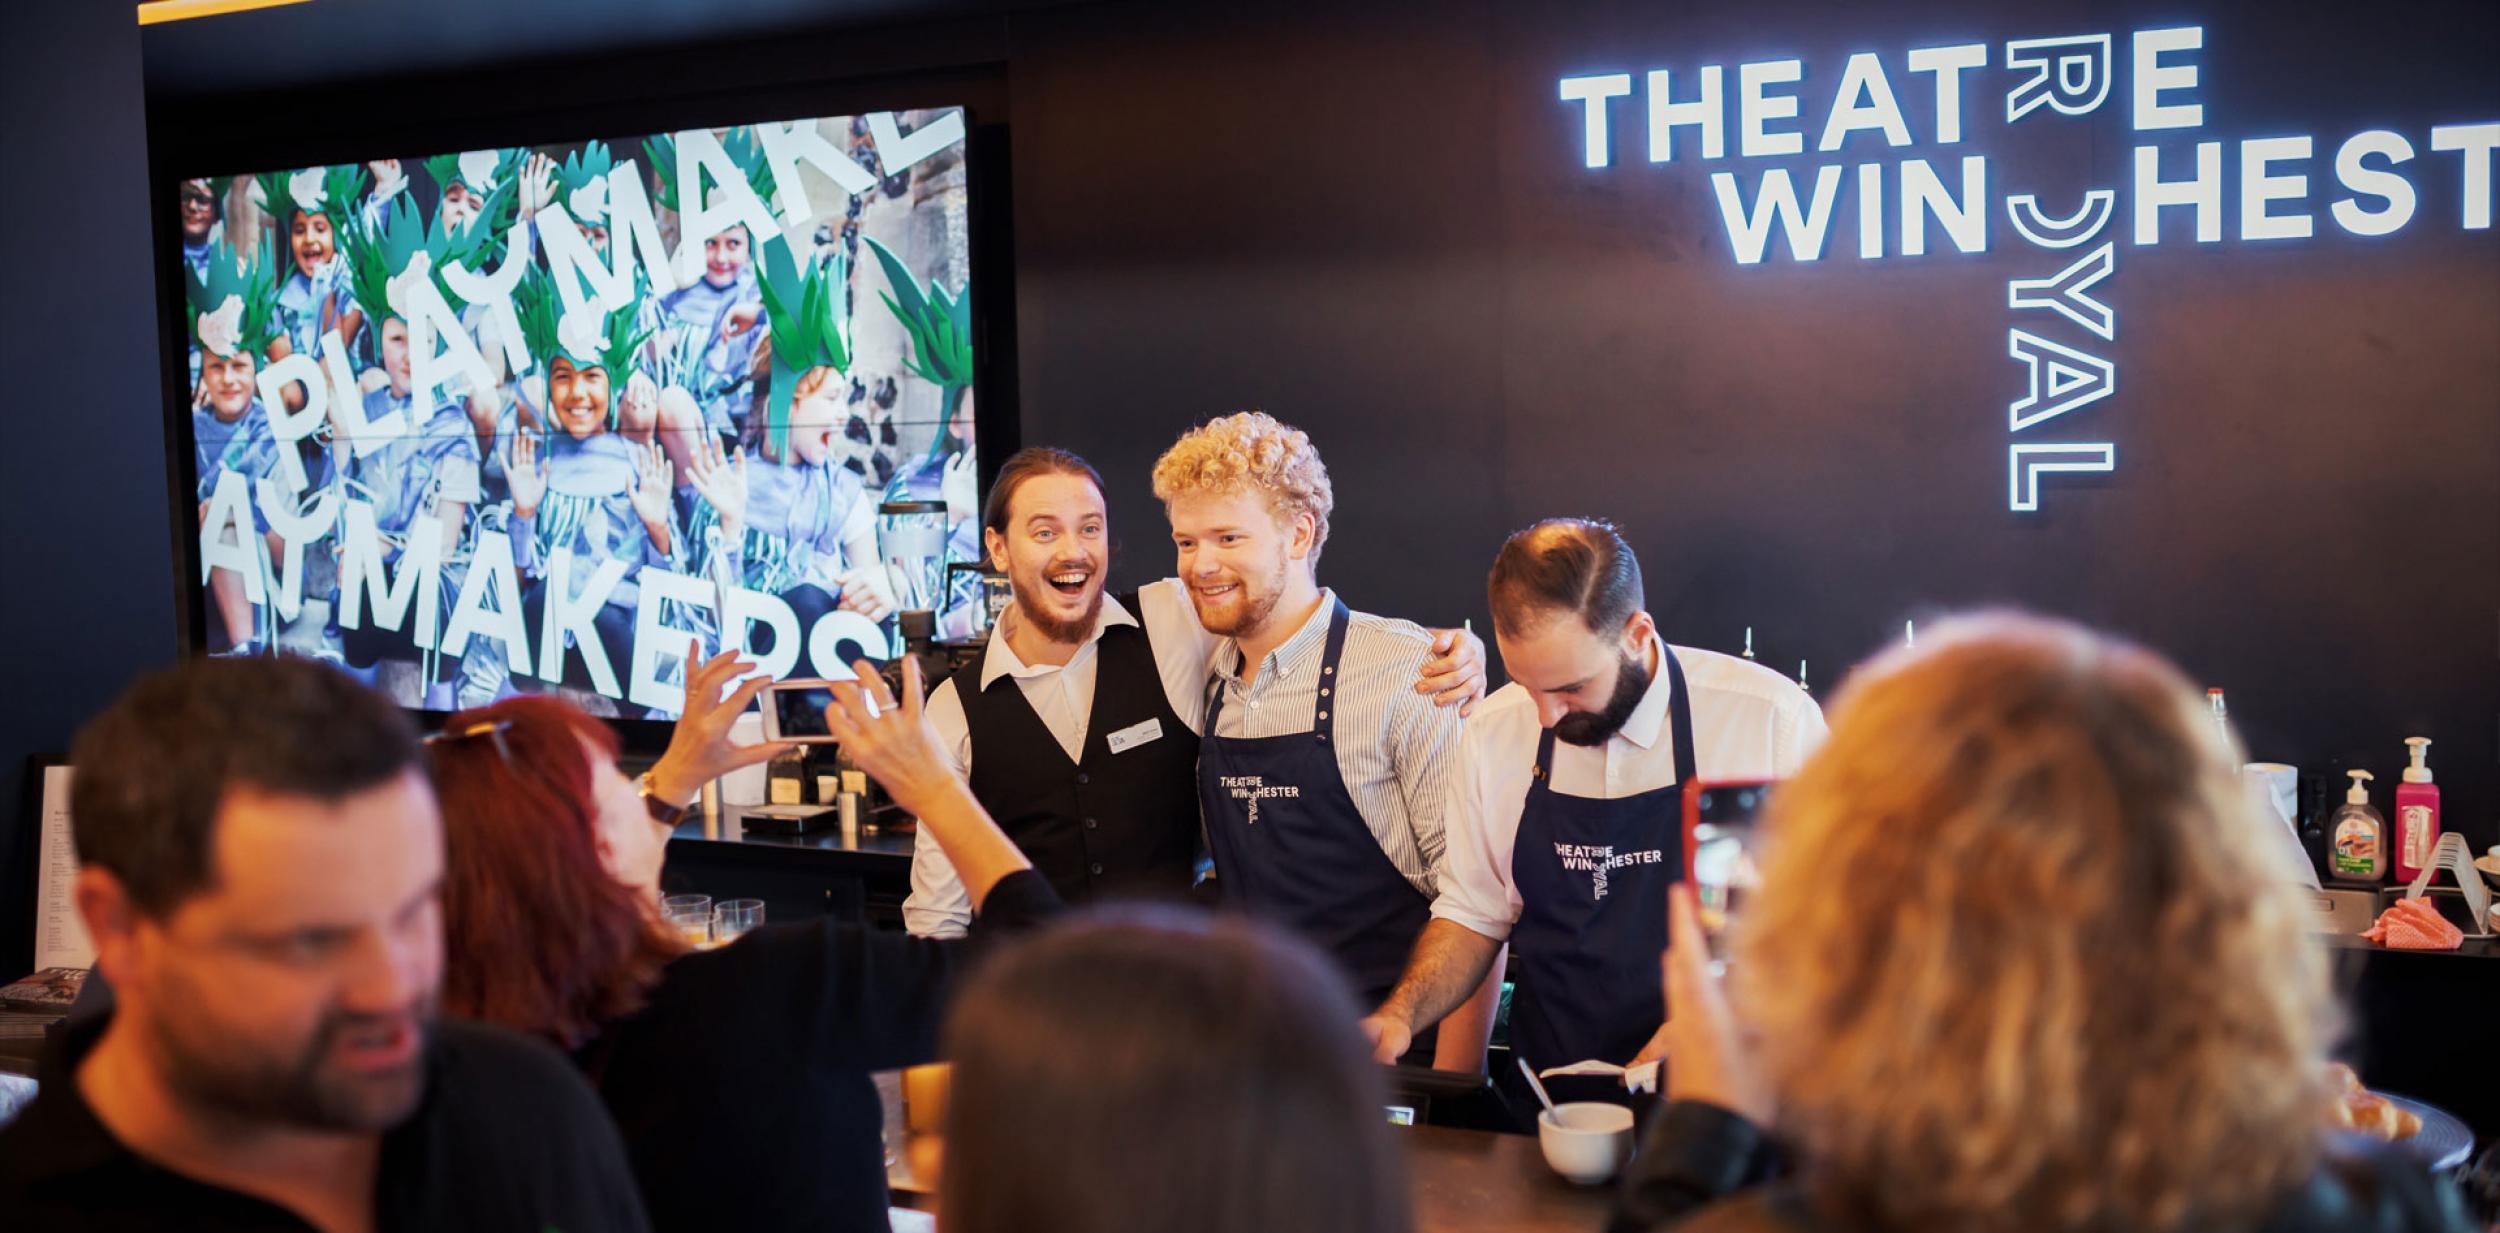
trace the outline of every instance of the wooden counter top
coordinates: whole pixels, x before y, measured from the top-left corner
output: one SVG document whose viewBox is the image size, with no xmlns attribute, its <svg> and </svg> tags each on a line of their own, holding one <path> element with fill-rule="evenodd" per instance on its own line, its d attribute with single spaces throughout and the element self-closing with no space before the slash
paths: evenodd
<svg viewBox="0 0 2500 1233">
<path fill-rule="evenodd" d="M 1400 1137 L 1409 1144 L 1418 1233 L 1595 1233 L 1602 1225 L 1613 1195 L 1612 1185 L 1581 1187 L 1564 1180 L 1548 1167 L 1534 1137 L 1438 1127 L 1400 1128 Z"/>
</svg>

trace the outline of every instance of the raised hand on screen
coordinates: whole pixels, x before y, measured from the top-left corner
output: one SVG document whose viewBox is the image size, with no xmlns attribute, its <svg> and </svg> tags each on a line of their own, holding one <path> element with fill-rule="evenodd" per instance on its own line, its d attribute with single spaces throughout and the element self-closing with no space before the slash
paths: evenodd
<svg viewBox="0 0 2500 1233">
<path fill-rule="evenodd" d="M 674 491 L 673 469 L 662 447 L 656 442 L 647 446 L 629 445 L 635 476 L 631 497 L 631 504 L 655 543 L 664 554 L 669 550 L 669 529 Z"/>
<path fill-rule="evenodd" d="M 555 164 L 546 154 L 534 153 L 526 161 L 518 183 L 519 195 L 519 217 L 526 221 L 553 202 L 555 187 Z"/>
<path fill-rule="evenodd" d="M 541 467 L 537 435 L 525 429 L 513 434 L 506 462 L 507 478 L 516 518 L 534 518 L 547 490 L 547 477 Z"/>
<path fill-rule="evenodd" d="M 889 584 L 882 566 L 872 563 L 842 572 L 836 579 L 840 592 L 837 605 L 839 609 L 854 612 L 873 622 L 881 622 L 895 611 L 895 604 L 888 590 Z"/>
<path fill-rule="evenodd" d="M 745 451 L 741 447 L 725 458 L 717 438 L 707 432 L 698 437 L 695 456 L 689 470 L 689 478 L 697 492 L 714 508 L 723 536 L 733 538 L 741 534 L 748 497 L 748 488 Z"/>
<path fill-rule="evenodd" d="M 734 306 L 728 311 L 722 329 L 723 337 L 736 337 L 755 327 L 762 312 L 761 302 L 748 302 Z"/>
</svg>

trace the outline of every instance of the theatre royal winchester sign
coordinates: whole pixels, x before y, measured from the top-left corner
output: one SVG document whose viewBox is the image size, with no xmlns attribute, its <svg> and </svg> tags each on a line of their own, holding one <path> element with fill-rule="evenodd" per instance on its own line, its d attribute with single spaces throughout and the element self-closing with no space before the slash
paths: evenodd
<svg viewBox="0 0 2500 1233">
<path fill-rule="evenodd" d="M 1918 259 L 1946 245 L 1972 255 L 2017 242 L 2038 269 L 2006 283 L 2008 377 L 2006 490 L 2012 511 L 2037 511 L 2048 476 L 2117 470 L 2118 448 L 2108 421 L 2119 375 L 2114 359 L 2119 248 L 2158 245 L 2165 216 L 2189 215 L 2195 243 L 2306 241 L 2331 226 L 2355 237 L 2381 237 L 2419 226 L 2491 230 L 2500 118 L 2465 116 L 2418 133 L 2373 128 L 2347 134 L 2278 134 L 2214 141 L 2200 90 L 2203 26 L 1914 48 L 1901 54 L 1855 53 L 1839 69 L 1819 134 L 1800 116 L 1807 65 L 1800 59 L 1693 65 L 1561 78 L 1559 98 L 1581 110 L 1585 166 L 1595 170 L 1634 160 L 1707 169 L 1728 248 L 1737 264 L 1821 261 L 1854 243 L 1856 260 Z M 2021 185 L 1992 182 L 1989 156 L 1941 149 L 1969 145 L 1995 149 L 2109 105 L 2115 94 L 2128 108 L 2134 144 L 2129 180 L 2046 201 Z M 2415 188 L 2420 159 L 2458 159 L 2459 197 L 2433 201 Z M 1933 131 L 1913 131 L 1898 100 L 1908 90 L 1933 94 Z M 1821 161 L 1773 167 L 1750 161 L 1804 155 L 1810 135 Z M 1844 180 L 1854 180 L 1855 219 L 1834 217 Z M 1991 230 L 2000 210 L 2014 237 Z"/>
</svg>

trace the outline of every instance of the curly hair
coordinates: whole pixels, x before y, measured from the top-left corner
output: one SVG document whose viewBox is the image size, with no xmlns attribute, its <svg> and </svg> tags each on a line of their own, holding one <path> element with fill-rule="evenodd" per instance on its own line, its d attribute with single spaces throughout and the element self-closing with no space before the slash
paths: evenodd
<svg viewBox="0 0 2500 1233">
<path fill-rule="evenodd" d="M 1157 461 L 1152 477 L 1154 495 L 1167 504 L 1182 495 L 1257 492 L 1274 515 L 1285 522 L 1306 513 L 1314 520 L 1314 537 L 1308 560 L 1314 571 L 1328 535 L 1334 493 L 1325 465 L 1307 434 L 1255 409 L 1218 418 L 1182 435 Z"/>
<path fill-rule="evenodd" d="M 2182 674 L 2154 653 L 2056 621 L 1992 613 L 1953 621 L 1868 666 L 1837 700 L 1828 744 L 1770 803 L 1762 883 L 1731 939 L 1733 996 L 1763 1041 L 1762 1059 L 1815 1200 L 1857 1228 L 1926 1232 L 2222 1229 L 2248 1223 L 2314 1168 L 2326 1103 L 2324 1059 L 2337 1027 L 2324 954 L 2304 933 L 2305 907 L 2291 877 L 2264 863 L 2275 839 L 2239 779 L 2234 743 L 2214 731 Z"/>
</svg>

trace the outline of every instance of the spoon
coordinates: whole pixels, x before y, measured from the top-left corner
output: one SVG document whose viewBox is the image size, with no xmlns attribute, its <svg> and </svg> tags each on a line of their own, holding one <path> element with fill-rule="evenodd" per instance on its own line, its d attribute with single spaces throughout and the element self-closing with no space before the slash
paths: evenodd
<svg viewBox="0 0 2500 1233">
<path fill-rule="evenodd" d="M 1517 1064 L 1547 1113 L 1555 1116 L 1556 1122 L 1560 1120 L 1554 1103 L 1534 1071 L 1524 1058 L 1516 1058 Z"/>
</svg>

